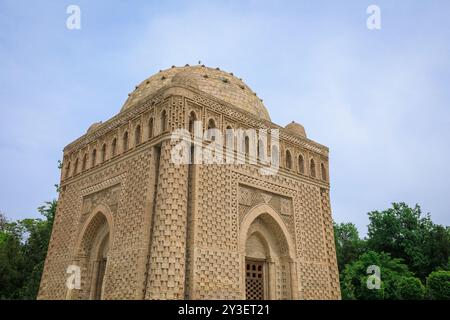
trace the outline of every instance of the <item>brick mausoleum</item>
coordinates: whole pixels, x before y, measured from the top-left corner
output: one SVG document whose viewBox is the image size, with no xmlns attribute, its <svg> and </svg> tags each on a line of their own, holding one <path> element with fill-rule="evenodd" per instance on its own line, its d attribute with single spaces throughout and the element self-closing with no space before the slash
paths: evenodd
<svg viewBox="0 0 450 320">
<path fill-rule="evenodd" d="M 38 299 L 340 299 L 340 293 L 329 195 L 328 148 L 308 139 L 302 126 L 293 122 L 284 128 L 272 123 L 261 99 L 240 79 L 227 72 L 199 65 L 172 68 L 159 72 L 141 83 L 130 95 L 119 113 L 108 121 L 93 124 L 84 135 L 65 147 L 57 212 L 40 287 Z M 249 150 L 256 142 L 259 151 L 272 158 L 278 154 L 280 167 L 275 175 L 261 174 L 262 163 L 226 164 L 177 164 L 170 160 L 175 142 L 171 141 L 171 132 L 179 127 L 191 131 L 195 121 L 202 121 L 203 129 L 218 128 L 226 136 L 226 129 L 279 129 L 279 146 L 245 140 L 244 150 L 235 151 L 234 156 L 249 160 Z M 80 266 L 81 288 L 69 289 L 66 284 L 70 274 L 65 272 L 70 265 Z"/>
</svg>

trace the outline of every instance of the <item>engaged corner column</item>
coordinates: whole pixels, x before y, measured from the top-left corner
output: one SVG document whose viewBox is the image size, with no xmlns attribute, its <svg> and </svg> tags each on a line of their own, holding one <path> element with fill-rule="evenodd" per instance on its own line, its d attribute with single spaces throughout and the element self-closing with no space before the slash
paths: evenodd
<svg viewBox="0 0 450 320">
<path fill-rule="evenodd" d="M 162 143 L 161 148 L 156 199 L 156 208 L 154 214 L 154 223 L 150 247 L 149 273 L 149 277 L 146 290 L 145 299 L 184 299 L 185 281 L 186 241 L 187 207 L 188 185 L 188 165 L 182 164 L 181 165 L 172 163 L 171 158 L 171 150 L 175 144 L 167 140 Z"/>
</svg>

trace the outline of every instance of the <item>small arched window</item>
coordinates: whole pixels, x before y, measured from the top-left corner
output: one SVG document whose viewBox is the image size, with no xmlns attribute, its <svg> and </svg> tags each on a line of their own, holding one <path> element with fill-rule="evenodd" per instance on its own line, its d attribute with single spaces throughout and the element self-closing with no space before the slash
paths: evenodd
<svg viewBox="0 0 450 320">
<path fill-rule="evenodd" d="M 208 122 L 208 129 L 214 129 L 216 128 L 216 124 L 214 120 L 215 119 L 210 119 Z"/>
<path fill-rule="evenodd" d="M 327 181 L 327 175 L 325 166 L 322 162 L 321 165 L 321 177 L 323 181 Z"/>
<path fill-rule="evenodd" d="M 94 167 L 96 164 L 96 156 L 97 152 L 96 149 L 93 149 L 92 154 L 91 163 L 91 167 Z"/>
<path fill-rule="evenodd" d="M 275 145 L 273 145 L 271 151 L 271 159 L 272 165 L 277 164 L 279 164 L 279 151 L 277 146 Z"/>
<path fill-rule="evenodd" d="M 194 111 L 193 111 L 189 114 L 188 125 L 188 129 L 191 134 L 195 133 L 194 132 L 194 126 L 195 122 L 197 119 L 196 115 Z"/>
<path fill-rule="evenodd" d="M 215 140 L 215 137 L 211 131 L 208 130 L 216 129 L 216 124 L 214 120 L 215 119 L 209 119 L 208 124 L 208 128 L 207 126 L 208 131 L 207 138 L 210 140 Z"/>
<path fill-rule="evenodd" d="M 304 174 L 304 159 L 303 155 L 300 154 L 298 157 L 298 169 L 300 174 Z"/>
<path fill-rule="evenodd" d="M 292 159 L 291 154 L 289 150 L 286 150 L 285 158 L 286 156 L 285 162 L 286 168 L 290 170 L 291 168 L 292 170 Z"/>
<path fill-rule="evenodd" d="M 112 142 L 111 149 L 111 155 L 113 158 L 116 154 L 117 150 L 117 140 L 115 137 Z"/>
<path fill-rule="evenodd" d="M 136 146 L 140 144 L 141 142 L 141 129 L 140 125 L 138 125 L 135 130 L 135 144 Z"/>
<path fill-rule="evenodd" d="M 82 171 L 86 170 L 87 162 L 87 154 L 85 153 L 83 157 L 82 166 Z"/>
<path fill-rule="evenodd" d="M 79 163 L 78 156 L 75 161 L 75 162 L 72 175 L 75 176 L 78 172 L 78 161 Z"/>
<path fill-rule="evenodd" d="M 161 114 L 161 132 L 165 132 L 167 129 L 167 114 L 166 110 L 163 110 Z"/>
<path fill-rule="evenodd" d="M 152 116 L 149 120 L 148 125 L 148 138 L 151 139 L 153 138 L 154 134 L 154 120 Z"/>
<path fill-rule="evenodd" d="M 263 139 L 259 139 L 258 142 L 257 149 L 257 153 L 258 159 L 262 162 L 264 162 L 266 159 L 266 150 L 265 143 Z"/>
<path fill-rule="evenodd" d="M 128 149 L 128 132 L 126 131 L 123 135 L 123 145 L 122 143 L 123 148 L 123 152 L 126 152 Z"/>
<path fill-rule="evenodd" d="M 66 167 L 65 174 L 65 178 L 68 178 L 70 175 L 71 164 L 70 161 L 69 161 Z"/>
<path fill-rule="evenodd" d="M 310 162 L 310 175 L 312 178 L 316 178 L 316 172 L 315 163 L 314 159 L 311 159 Z"/>
<path fill-rule="evenodd" d="M 226 127 L 225 136 L 226 147 L 234 150 L 234 135 L 233 128 L 229 125 Z"/>
<path fill-rule="evenodd" d="M 101 160 L 103 163 L 106 159 L 106 156 L 107 148 L 106 144 L 103 144 L 101 154 Z"/>
<path fill-rule="evenodd" d="M 248 159 L 250 152 L 250 144 L 249 137 L 246 133 L 245 138 L 245 155 Z"/>
</svg>

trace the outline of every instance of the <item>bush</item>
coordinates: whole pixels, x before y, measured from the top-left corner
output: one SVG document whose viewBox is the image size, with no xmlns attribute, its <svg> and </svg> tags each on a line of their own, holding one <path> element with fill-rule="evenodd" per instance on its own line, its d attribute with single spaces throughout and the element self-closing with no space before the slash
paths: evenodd
<svg viewBox="0 0 450 320">
<path fill-rule="evenodd" d="M 419 279 L 414 277 L 401 277 L 397 283 L 397 295 L 399 299 L 406 300 L 420 300 L 424 298 L 425 292 L 425 288 Z"/>
<path fill-rule="evenodd" d="M 450 300 L 450 271 L 446 271 L 440 270 L 442 271 L 437 271 L 433 272 L 428 276 L 427 281 L 427 290 L 428 294 L 431 299 L 442 300 Z"/>
<path fill-rule="evenodd" d="M 413 277 L 413 273 L 409 272 L 407 266 L 402 263 L 400 259 L 394 259 L 388 254 L 383 252 L 379 253 L 373 251 L 369 251 L 360 256 L 357 260 L 352 263 L 347 265 L 341 275 L 341 291 L 343 299 L 372 300 L 392 300 L 397 298 L 397 285 L 400 279 L 406 277 Z M 379 289 L 368 289 L 367 282 L 371 274 L 367 270 L 370 265 L 374 265 L 380 267 L 380 279 L 381 281 Z"/>
</svg>

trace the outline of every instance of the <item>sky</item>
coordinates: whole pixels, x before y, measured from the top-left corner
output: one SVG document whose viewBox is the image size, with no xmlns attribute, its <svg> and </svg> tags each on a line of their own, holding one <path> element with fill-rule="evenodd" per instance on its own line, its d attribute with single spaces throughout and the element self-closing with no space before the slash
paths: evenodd
<svg viewBox="0 0 450 320">
<path fill-rule="evenodd" d="M 162 69 L 198 63 L 228 71 L 243 79 L 264 101 L 273 122 L 284 126 L 293 120 L 304 125 L 309 138 L 329 147 L 332 217 L 338 222 L 353 222 L 364 235 L 368 221 L 367 212 L 386 209 L 394 202 L 405 202 L 410 205 L 420 204 L 424 213 L 430 212 L 434 223 L 450 225 L 450 196 L 448 184 L 450 173 L 450 40 L 450 1 L 363 0 L 331 1 L 102 1 L 0 0 L 0 210 L 11 220 L 39 216 L 37 207 L 58 196 L 53 185 L 59 183 L 58 163 L 64 146 L 83 134 L 92 123 L 106 120 L 118 113 L 128 95 L 138 83 Z M 78 5 L 81 11 L 81 30 L 71 30 L 66 27 L 68 5 Z M 381 30 L 368 30 L 366 23 L 369 16 L 366 11 L 369 5 L 378 5 L 381 15 Z"/>
</svg>

